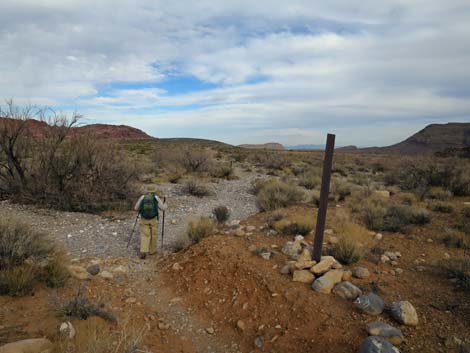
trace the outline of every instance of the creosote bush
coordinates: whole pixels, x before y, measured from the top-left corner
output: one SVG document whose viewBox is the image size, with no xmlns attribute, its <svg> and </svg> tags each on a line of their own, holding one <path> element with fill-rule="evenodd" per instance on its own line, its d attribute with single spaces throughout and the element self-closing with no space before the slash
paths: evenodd
<svg viewBox="0 0 470 353">
<path fill-rule="evenodd" d="M 436 267 L 438 271 L 451 278 L 457 279 L 459 286 L 467 292 L 470 293 L 470 257 L 466 256 L 468 257 L 442 260 L 437 263 Z"/>
<path fill-rule="evenodd" d="M 92 316 L 96 316 L 100 317 L 105 320 L 112 322 L 116 322 L 116 319 L 114 315 L 108 311 L 104 310 L 104 305 L 92 303 L 85 295 L 82 290 L 78 288 L 75 295 L 63 306 L 59 310 L 59 314 L 69 317 L 78 319 L 85 320 Z"/>
<path fill-rule="evenodd" d="M 210 195 L 211 193 L 208 187 L 204 182 L 193 177 L 191 177 L 186 180 L 183 185 L 183 191 L 188 194 L 198 197 L 202 198 L 202 197 Z"/>
<path fill-rule="evenodd" d="M 433 201 L 428 203 L 428 207 L 433 211 L 435 212 L 446 213 L 452 213 L 454 209 L 452 203 L 443 201 Z"/>
<path fill-rule="evenodd" d="M 259 185 L 256 186 L 258 202 L 261 209 L 267 211 L 291 206 L 302 201 L 304 197 L 304 193 L 297 186 L 285 183 L 276 179 L 270 179 L 264 181 Z"/>
<path fill-rule="evenodd" d="M 37 282 L 44 282 L 51 287 L 62 287 L 68 277 L 68 272 L 65 266 L 65 259 L 63 255 L 44 234 L 36 232 L 28 226 L 14 219 L 0 221 L 0 294 L 17 295 L 25 295 L 31 292 Z"/>
<path fill-rule="evenodd" d="M 209 235 L 213 232 L 214 228 L 214 224 L 212 220 L 208 217 L 202 217 L 196 220 L 190 220 L 188 223 L 187 235 L 193 244 L 199 243 L 203 238 Z"/>
<path fill-rule="evenodd" d="M 217 222 L 217 223 L 222 224 L 226 223 L 230 217 L 230 210 L 225 206 L 217 206 L 212 210 L 212 214 L 213 214 Z"/>
</svg>

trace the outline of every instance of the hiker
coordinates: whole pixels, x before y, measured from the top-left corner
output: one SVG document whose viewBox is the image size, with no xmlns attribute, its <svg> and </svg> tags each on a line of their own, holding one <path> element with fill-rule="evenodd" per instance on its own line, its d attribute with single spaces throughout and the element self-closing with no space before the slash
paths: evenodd
<svg viewBox="0 0 470 353">
<path fill-rule="evenodd" d="M 155 187 L 149 187 L 146 194 L 140 197 L 135 206 L 135 210 L 139 212 L 140 216 L 140 235 L 141 239 L 140 244 L 140 258 L 145 259 L 148 254 L 155 254 L 157 247 L 158 230 L 159 210 L 166 211 L 167 205 L 161 201 L 159 197 L 155 194 L 156 190 Z"/>
</svg>

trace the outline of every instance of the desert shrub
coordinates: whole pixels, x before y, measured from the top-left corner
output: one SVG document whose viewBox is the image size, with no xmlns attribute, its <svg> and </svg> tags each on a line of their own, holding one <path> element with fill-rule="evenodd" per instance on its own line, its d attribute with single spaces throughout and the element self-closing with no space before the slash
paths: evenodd
<svg viewBox="0 0 470 353">
<path fill-rule="evenodd" d="M 305 187 L 305 188 L 310 190 L 314 189 L 321 184 L 321 177 L 319 173 L 319 172 L 312 170 L 302 174 L 299 179 L 299 185 Z"/>
<path fill-rule="evenodd" d="M 275 210 L 275 209 L 287 207 L 300 202 L 304 196 L 303 192 L 296 186 L 275 179 L 271 179 L 264 182 L 257 192 L 258 201 L 259 205 L 262 210 Z"/>
<path fill-rule="evenodd" d="M 51 241 L 43 234 L 14 219 L 0 221 L 0 294 L 19 295 L 24 295 L 30 293 L 37 282 L 42 281 L 48 285 L 54 287 L 62 286 L 69 275 L 65 267 L 65 260 Z"/>
<path fill-rule="evenodd" d="M 256 151 L 251 154 L 249 160 L 254 164 L 265 168 L 269 170 L 274 171 L 278 170 L 279 171 L 287 167 L 289 167 L 290 163 L 288 159 L 283 155 L 277 152 L 273 151 Z"/>
<path fill-rule="evenodd" d="M 217 222 L 217 223 L 222 224 L 226 223 L 230 217 L 230 210 L 225 206 L 217 206 L 212 210 L 212 214 L 213 214 Z"/>
<path fill-rule="evenodd" d="M 85 320 L 92 316 L 96 316 L 100 317 L 105 320 L 112 322 L 116 322 L 115 316 L 111 313 L 105 310 L 103 304 L 97 304 L 93 303 L 85 296 L 80 288 L 78 288 L 74 296 L 64 305 L 59 309 L 59 314 L 65 316 L 78 319 Z"/>
<path fill-rule="evenodd" d="M 309 168 L 309 165 L 306 163 L 297 163 L 292 165 L 291 165 L 290 169 L 295 176 L 298 176 L 306 173 Z"/>
<path fill-rule="evenodd" d="M 459 284 L 462 288 L 468 292 L 470 292 L 470 257 L 465 257 L 463 258 L 458 258 L 442 260 L 438 262 L 436 266 L 439 271 L 448 277 L 457 279 Z"/>
<path fill-rule="evenodd" d="M 274 224 L 279 221 L 287 217 L 287 216 L 284 211 L 279 210 L 275 210 L 268 218 L 267 223 L 270 228 L 274 228 Z"/>
<path fill-rule="evenodd" d="M 166 166 L 165 170 L 167 178 L 170 183 L 177 183 L 182 179 L 185 174 L 185 170 L 179 164 L 171 163 Z"/>
<path fill-rule="evenodd" d="M 136 169 L 127 156 L 116 144 L 101 141 L 91 135 L 72 134 L 72 129 L 80 118 L 77 114 L 70 118 L 58 115 L 51 110 L 43 109 L 35 116 L 31 107 L 21 109 L 10 103 L 6 111 L 0 110 L 0 115 L 7 118 L 0 121 L 0 195 L 14 201 L 36 203 L 59 209 L 78 211 L 98 211 L 108 208 L 128 208 L 131 192 L 131 183 L 137 179 Z M 30 129 L 32 117 L 41 120 L 40 135 L 36 136 Z"/>
<path fill-rule="evenodd" d="M 213 163 L 213 158 L 211 152 L 207 149 L 198 148 L 190 147 L 186 147 L 181 151 L 178 159 L 187 172 L 203 172 L 210 171 L 211 167 Z"/>
<path fill-rule="evenodd" d="M 199 243 L 203 238 L 211 234 L 214 229 L 214 225 L 211 219 L 207 217 L 202 217 L 196 220 L 190 220 L 188 224 L 187 234 L 189 238 L 193 244 Z"/>
<path fill-rule="evenodd" d="M 333 244 L 331 248 L 328 249 L 328 254 L 332 256 L 342 264 L 351 264 L 357 262 L 362 256 L 362 250 L 354 240 L 348 238 L 343 236 L 339 238 L 339 241 L 335 244 Z"/>
<path fill-rule="evenodd" d="M 378 198 L 368 198 L 360 203 L 356 200 L 352 200 L 351 208 L 354 213 L 358 214 L 361 221 L 365 224 L 367 228 L 376 231 L 385 231 L 398 232 L 403 231 L 405 227 L 412 224 L 421 225 L 428 223 L 430 220 L 430 216 L 429 212 L 423 209 L 416 209 L 408 205 L 396 204 L 389 204 Z"/>
<path fill-rule="evenodd" d="M 287 235 L 302 235 L 304 236 L 309 234 L 312 230 L 315 224 L 314 219 L 310 216 L 299 216 L 301 215 L 290 218 L 283 218 L 280 220 L 273 223 L 273 228 L 280 233 Z"/>
<path fill-rule="evenodd" d="M 452 213 L 454 209 L 453 204 L 448 202 L 442 201 L 433 201 L 435 202 L 430 202 L 429 201 L 428 206 L 431 210 L 435 212 L 446 213 Z"/>
<path fill-rule="evenodd" d="M 446 230 L 441 240 L 446 246 L 451 247 L 466 249 L 470 249 L 470 236 L 459 232 L 448 230 Z"/>
<path fill-rule="evenodd" d="M 319 207 L 320 201 L 320 191 L 318 190 L 313 190 L 313 192 L 311 194 L 311 202 L 315 207 Z"/>
<path fill-rule="evenodd" d="M 216 177 L 214 178 L 228 179 L 232 177 L 234 173 L 234 169 L 231 163 L 223 163 L 225 164 L 220 164 L 213 167 L 212 168 L 210 172 L 211 176 Z"/>
<path fill-rule="evenodd" d="M 206 184 L 200 180 L 197 179 L 193 177 L 191 177 L 186 180 L 183 185 L 183 192 L 200 198 L 211 194 L 210 190 Z"/>
<path fill-rule="evenodd" d="M 443 201 L 447 200 L 452 197 L 452 192 L 451 192 L 440 187 L 433 187 L 435 188 L 431 188 L 426 194 L 425 197 L 426 199 L 435 200 L 439 200 Z"/>
<path fill-rule="evenodd" d="M 464 207 L 459 213 L 459 214 L 456 219 L 455 227 L 459 230 L 467 234 L 468 235 L 470 235 L 470 207 Z"/>
<path fill-rule="evenodd" d="M 331 182 L 330 187 L 330 189 L 329 200 L 339 202 L 339 201 L 343 201 L 347 196 L 351 195 L 352 189 L 352 185 L 346 181 L 342 179 L 333 178 Z"/>
</svg>

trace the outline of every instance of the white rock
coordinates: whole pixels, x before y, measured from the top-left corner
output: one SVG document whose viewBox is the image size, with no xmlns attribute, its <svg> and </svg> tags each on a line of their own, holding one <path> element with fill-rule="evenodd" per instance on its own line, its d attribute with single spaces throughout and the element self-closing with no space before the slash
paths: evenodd
<svg viewBox="0 0 470 353">
<path fill-rule="evenodd" d="M 75 329 L 71 323 L 72 322 L 66 321 L 68 322 L 62 322 L 59 328 L 59 331 L 61 335 L 70 338 L 68 339 L 72 339 L 74 338 L 76 333 Z"/>
</svg>

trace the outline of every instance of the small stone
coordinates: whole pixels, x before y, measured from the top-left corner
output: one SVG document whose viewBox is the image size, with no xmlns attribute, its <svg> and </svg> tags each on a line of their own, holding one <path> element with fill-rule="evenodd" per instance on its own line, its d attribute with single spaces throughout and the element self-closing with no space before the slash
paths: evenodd
<svg viewBox="0 0 470 353">
<path fill-rule="evenodd" d="M 238 320 L 237 322 L 237 326 L 241 331 L 245 331 L 246 327 L 245 323 L 241 320 Z"/>
<path fill-rule="evenodd" d="M 263 341 L 261 337 L 259 336 L 258 335 L 255 339 L 254 343 L 257 348 L 262 348 L 263 344 Z"/>
<path fill-rule="evenodd" d="M 135 301 L 137 301 L 135 297 L 130 297 L 126 299 L 125 302 L 128 303 L 133 304 L 137 302 Z"/>
<path fill-rule="evenodd" d="M 393 266 L 397 266 L 398 264 L 398 262 L 396 261 L 392 261 L 389 263 Z"/>
<path fill-rule="evenodd" d="M 95 264 L 95 265 L 88 266 L 86 270 L 90 275 L 95 276 L 99 273 L 100 273 L 100 266 L 99 264 Z"/>
<path fill-rule="evenodd" d="M 384 253 L 385 256 L 389 258 L 389 260 L 393 261 L 398 259 L 399 255 L 398 257 L 397 254 L 394 252 L 388 251 Z"/>
<path fill-rule="evenodd" d="M 411 303 L 407 301 L 402 301 L 398 302 L 391 303 L 390 310 L 391 314 L 393 318 L 401 324 L 411 326 L 417 326 L 419 321 L 417 313 L 415 309 Z"/>
<path fill-rule="evenodd" d="M 314 279 L 315 278 L 313 274 L 310 271 L 306 270 L 297 270 L 293 272 L 293 280 L 294 282 L 298 282 L 310 284 Z"/>
<path fill-rule="evenodd" d="M 295 242 L 290 241 L 286 242 L 281 250 L 282 253 L 290 257 L 290 258 L 297 259 L 299 256 L 299 254 L 302 249 L 300 242 Z"/>
<path fill-rule="evenodd" d="M 107 271 L 103 271 L 98 274 L 103 278 L 108 280 L 114 278 L 113 274 Z"/>
<path fill-rule="evenodd" d="M 359 296 L 363 293 L 362 292 L 358 287 L 347 281 L 343 281 L 341 282 L 335 286 L 332 292 L 336 295 L 337 295 L 344 299 L 349 300 L 354 300 Z"/>
<path fill-rule="evenodd" d="M 449 259 L 450 259 L 451 256 L 447 253 L 444 253 L 444 258 Z"/>
<path fill-rule="evenodd" d="M 70 265 L 67 267 L 69 272 L 72 277 L 77 279 L 80 280 L 87 280 L 91 278 L 90 274 L 87 271 L 84 267 L 77 265 Z"/>
<path fill-rule="evenodd" d="M 375 233 L 374 239 L 378 241 L 382 240 L 383 239 L 383 235 L 381 233 L 377 233 L 376 235 Z"/>
<path fill-rule="evenodd" d="M 357 353 L 401 353 L 398 349 L 390 343 L 384 339 L 378 336 L 369 336 L 364 340 L 359 349 Z"/>
<path fill-rule="evenodd" d="M 382 298 L 371 292 L 367 293 L 369 294 L 359 296 L 354 302 L 354 305 L 359 309 L 371 315 L 379 315 L 383 312 L 385 304 Z"/>
<path fill-rule="evenodd" d="M 172 221 L 171 219 L 171 224 L 174 225 L 178 224 L 177 223 L 177 222 L 174 218 Z"/>
<path fill-rule="evenodd" d="M 403 273 L 403 269 L 399 268 L 397 268 L 394 270 L 396 274 L 400 274 Z"/>
<path fill-rule="evenodd" d="M 252 232 L 256 230 L 256 227 L 251 225 L 249 225 L 246 227 L 246 231 L 248 232 Z"/>
<path fill-rule="evenodd" d="M 211 335 L 212 335 L 216 332 L 215 331 L 213 327 L 208 327 L 207 329 L 206 327 L 206 332 Z"/>
<path fill-rule="evenodd" d="M 256 246 L 252 244 L 252 245 L 249 246 L 248 249 L 250 252 L 254 252 L 258 249 L 257 248 Z"/>
<path fill-rule="evenodd" d="M 368 269 L 364 267 L 357 267 L 352 270 L 352 275 L 356 278 L 362 279 L 366 279 L 370 277 L 370 273 Z"/>
<path fill-rule="evenodd" d="M 237 230 L 236 230 L 234 234 L 236 235 L 234 236 L 240 237 L 244 237 L 245 235 L 245 231 L 241 230 L 243 229 L 239 229 Z"/>
<path fill-rule="evenodd" d="M 292 261 L 290 262 L 289 262 L 281 268 L 280 272 L 282 273 L 280 274 L 288 274 L 292 273 L 297 269 L 295 265 L 297 263 Z"/>
<path fill-rule="evenodd" d="M 157 324 L 159 330 L 168 330 L 170 328 L 170 324 L 166 323 L 166 324 L 163 322 L 159 322 L 158 325 Z"/>
<path fill-rule="evenodd" d="M 404 339 L 402 332 L 398 329 L 392 326 L 382 322 L 376 321 L 367 324 L 366 328 L 369 335 L 374 336 L 379 336 L 386 339 L 390 343 L 397 345 L 402 343 Z"/>
<path fill-rule="evenodd" d="M 75 336 L 76 332 L 71 322 L 67 321 L 68 322 L 62 322 L 59 328 L 59 332 L 62 336 L 67 337 L 72 340 Z"/>
<path fill-rule="evenodd" d="M 127 268 L 121 265 L 119 265 L 112 269 L 112 272 L 116 274 L 126 274 L 128 272 Z"/>
<path fill-rule="evenodd" d="M 183 267 L 177 262 L 172 265 L 172 269 L 175 271 L 178 271 L 183 270 Z"/>
<path fill-rule="evenodd" d="M 264 253 L 260 253 L 260 255 L 263 259 L 268 260 L 270 260 L 271 254 L 271 252 L 262 252 Z"/>
</svg>

